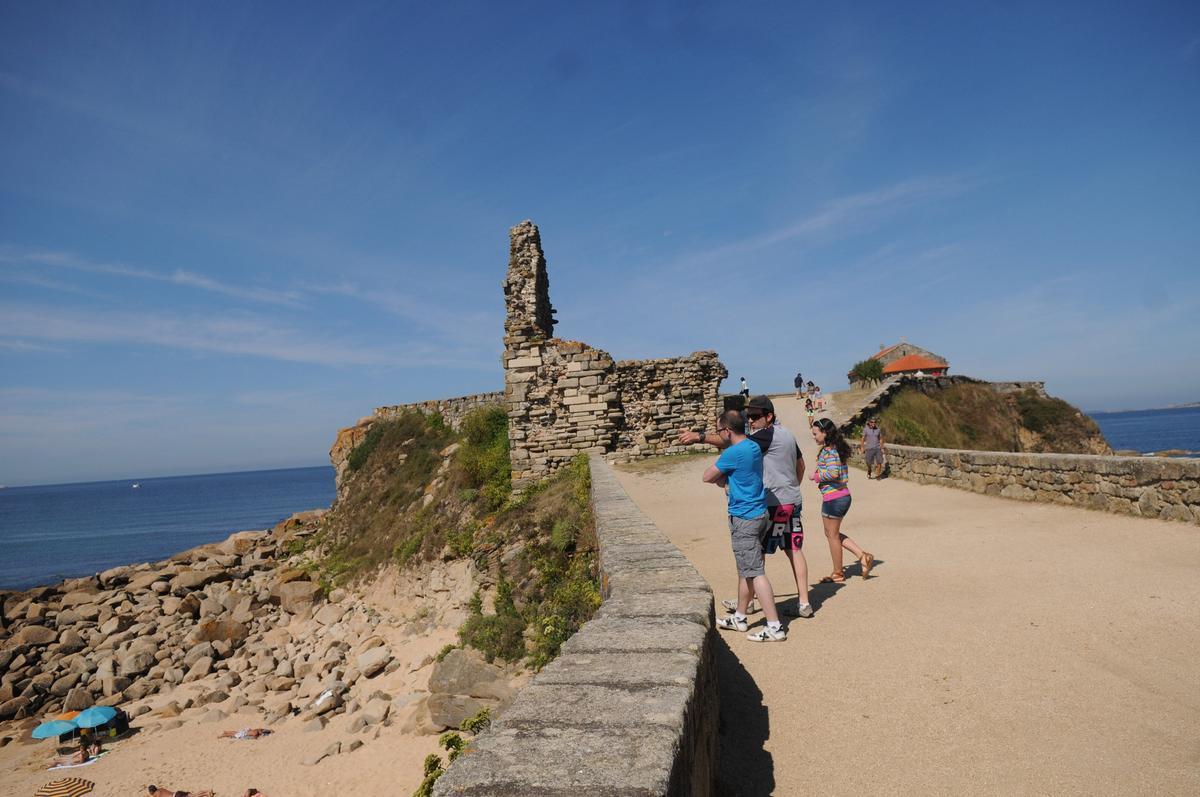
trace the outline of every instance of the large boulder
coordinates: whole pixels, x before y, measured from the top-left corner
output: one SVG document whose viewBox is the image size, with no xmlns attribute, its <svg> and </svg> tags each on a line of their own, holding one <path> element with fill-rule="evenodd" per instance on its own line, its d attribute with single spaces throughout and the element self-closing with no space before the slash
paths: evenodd
<svg viewBox="0 0 1200 797">
<path fill-rule="evenodd" d="M 19 718 L 26 716 L 30 705 L 30 699 L 23 697 L 17 697 L 0 704 L 0 720 Z"/>
<path fill-rule="evenodd" d="M 461 695 L 505 701 L 512 697 L 512 690 L 502 669 L 483 660 L 481 656 L 473 650 L 459 648 L 450 651 L 440 662 L 436 663 L 430 676 L 429 690 L 434 693 Z"/>
<path fill-rule="evenodd" d="M 496 705 L 494 701 L 486 701 L 463 695 L 435 694 L 429 695 L 426 701 L 429 718 L 434 725 L 442 729 L 449 728 L 459 728 L 464 720 L 473 717 L 485 708 L 493 709 Z"/>
<path fill-rule="evenodd" d="M 101 601 L 102 597 L 94 590 L 77 590 L 64 595 L 61 601 L 61 608 L 69 608 Z"/>
<path fill-rule="evenodd" d="M 151 653 L 145 651 L 126 653 L 119 661 L 118 670 L 120 675 L 131 678 L 144 674 L 156 663 L 156 657 Z"/>
<path fill-rule="evenodd" d="M 278 585 L 275 590 L 275 594 L 278 598 L 282 609 L 292 614 L 300 614 L 311 608 L 320 598 L 321 586 L 311 581 L 297 580 Z"/>
<path fill-rule="evenodd" d="M 171 584 L 172 593 L 182 595 L 216 582 L 227 581 L 231 579 L 230 574 L 223 570 L 215 570 L 187 571 L 177 574 Z"/>
<path fill-rule="evenodd" d="M 81 711 L 93 705 L 93 697 L 89 690 L 83 687 L 77 687 L 70 690 L 65 699 L 63 708 L 67 711 Z"/>
<path fill-rule="evenodd" d="M 361 674 L 366 677 L 372 677 L 383 669 L 393 658 L 389 648 L 381 646 L 372 648 L 361 654 L 356 658 L 355 663 Z"/>
<path fill-rule="evenodd" d="M 267 532 L 263 531 L 244 531 L 235 533 L 219 544 L 219 550 L 224 554 L 241 556 L 251 551 L 261 539 L 266 538 Z"/>
<path fill-rule="evenodd" d="M 245 641 L 249 634 L 249 628 L 244 624 L 228 619 L 207 619 L 198 624 L 189 639 L 193 643 L 224 641 L 235 646 Z"/>
<path fill-rule="evenodd" d="M 87 645 L 79 633 L 72 629 L 69 629 L 63 632 L 59 640 L 59 646 L 58 653 L 63 656 L 83 650 Z"/>
<path fill-rule="evenodd" d="M 13 637 L 16 645 L 46 645 L 56 640 L 58 635 L 55 630 L 45 626 L 39 625 L 26 625 L 19 630 Z"/>
</svg>

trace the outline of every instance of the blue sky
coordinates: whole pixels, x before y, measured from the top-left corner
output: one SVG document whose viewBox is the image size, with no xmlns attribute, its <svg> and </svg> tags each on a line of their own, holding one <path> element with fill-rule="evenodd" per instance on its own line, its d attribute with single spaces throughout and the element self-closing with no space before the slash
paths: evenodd
<svg viewBox="0 0 1200 797">
<path fill-rule="evenodd" d="M 1050 391 L 1092 411 L 1200 401 L 1200 223 L 1200 6 L 1194 3 L 998 3 L 894 4 L 593 2 L 400 4 L 1 2 L 0 27 L 0 483 L 23 484 L 323 464 L 335 432 L 380 405 L 499 389 L 507 228 L 528 217 L 541 226 L 561 337 L 586 341 L 624 359 L 713 350 L 757 391 L 786 389 L 798 368 L 828 389 L 842 388 L 849 365 L 901 336 L 949 357 L 954 372 L 995 379 L 1044 379 Z"/>
</svg>

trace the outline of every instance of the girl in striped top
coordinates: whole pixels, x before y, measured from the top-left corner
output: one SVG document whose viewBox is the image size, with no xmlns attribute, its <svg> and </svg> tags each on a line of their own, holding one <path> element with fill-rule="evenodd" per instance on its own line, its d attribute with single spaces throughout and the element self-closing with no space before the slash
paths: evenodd
<svg viewBox="0 0 1200 797">
<path fill-rule="evenodd" d="M 851 498 L 848 486 L 849 473 L 847 464 L 850 452 L 849 446 L 834 423 L 829 418 L 821 418 L 813 423 L 811 433 L 819 448 L 815 469 L 811 477 L 817 484 L 822 496 L 822 520 L 833 563 L 833 573 L 821 579 L 821 583 L 842 583 L 845 579 L 843 567 L 843 549 L 848 549 L 858 558 L 863 579 L 868 578 L 875 558 L 850 538 L 840 532 L 841 524 L 851 505 Z"/>
</svg>

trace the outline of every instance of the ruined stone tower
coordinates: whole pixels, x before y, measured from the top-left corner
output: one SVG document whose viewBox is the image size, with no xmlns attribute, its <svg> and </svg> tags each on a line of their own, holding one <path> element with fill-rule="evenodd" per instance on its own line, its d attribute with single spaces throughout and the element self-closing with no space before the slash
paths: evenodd
<svg viewBox="0 0 1200 797">
<path fill-rule="evenodd" d="M 609 354 L 586 344 L 554 338 L 555 317 L 549 296 L 549 282 L 538 229 L 530 220 L 511 228 L 508 272 L 503 284 L 507 311 L 504 342 L 505 404 L 508 415 L 513 487 L 517 489 L 545 477 L 580 453 L 595 453 L 633 458 L 682 450 L 675 438 L 679 428 L 710 428 L 720 406 L 718 387 L 727 374 L 714 351 L 697 352 L 687 357 L 615 362 Z"/>
<path fill-rule="evenodd" d="M 538 228 L 529 219 L 510 229 L 510 248 L 508 272 L 503 284 L 507 314 L 505 324 L 505 349 L 523 346 L 531 340 L 546 340 L 552 338 L 555 322 L 554 311 L 549 298 L 549 282 Z"/>
</svg>

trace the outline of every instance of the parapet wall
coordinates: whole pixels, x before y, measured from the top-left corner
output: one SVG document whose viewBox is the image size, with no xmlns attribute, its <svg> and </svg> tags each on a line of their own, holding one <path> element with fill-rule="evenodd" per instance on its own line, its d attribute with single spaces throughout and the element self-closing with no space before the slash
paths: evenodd
<svg viewBox="0 0 1200 797">
<path fill-rule="evenodd" d="M 887 444 L 889 474 L 926 484 L 937 484 L 1016 499 L 1082 507 L 1129 515 L 1200 524 L 1200 459 L 1178 459 L 1092 455 L 1013 453 L 939 449 Z M 862 458 L 852 440 L 854 463 L 863 467 Z"/>
<path fill-rule="evenodd" d="M 591 461 L 593 511 L 597 530 L 604 601 L 596 615 L 563 646 L 562 653 L 522 689 L 508 709 L 454 762 L 435 785 L 437 796 L 614 795 L 706 797 L 715 793 L 719 701 L 716 682 L 713 596 L 706 582 L 624 492 L 608 464 L 594 455 Z"/>
</svg>

